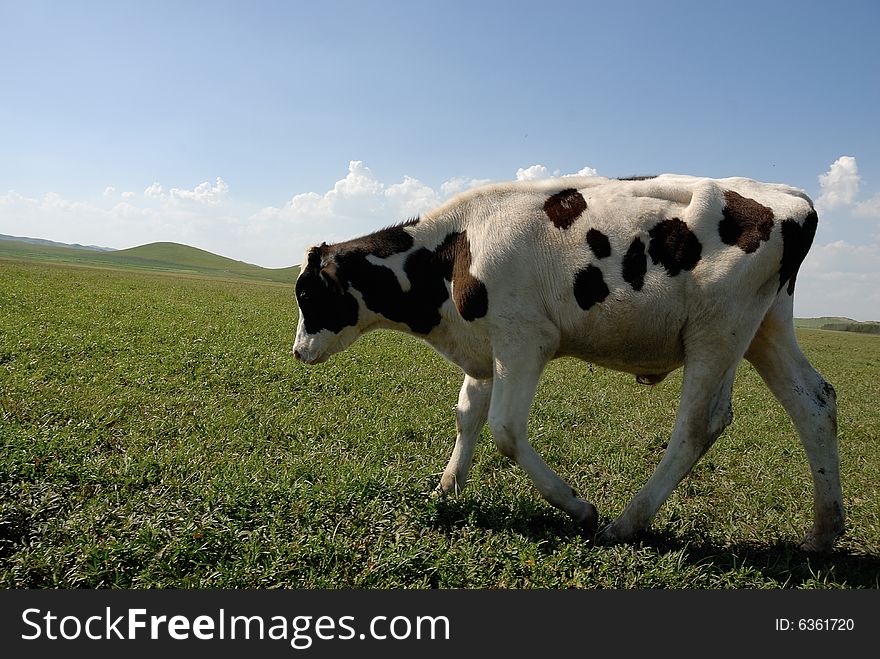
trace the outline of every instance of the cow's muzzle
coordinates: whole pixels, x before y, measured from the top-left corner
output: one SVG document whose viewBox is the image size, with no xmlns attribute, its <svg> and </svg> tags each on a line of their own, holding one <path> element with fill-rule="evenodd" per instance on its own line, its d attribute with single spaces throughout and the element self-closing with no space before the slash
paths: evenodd
<svg viewBox="0 0 880 659">
<path fill-rule="evenodd" d="M 299 361 L 308 365 L 314 365 L 322 363 L 329 358 L 329 354 L 312 354 L 294 347 L 292 350 L 293 356 Z"/>
</svg>

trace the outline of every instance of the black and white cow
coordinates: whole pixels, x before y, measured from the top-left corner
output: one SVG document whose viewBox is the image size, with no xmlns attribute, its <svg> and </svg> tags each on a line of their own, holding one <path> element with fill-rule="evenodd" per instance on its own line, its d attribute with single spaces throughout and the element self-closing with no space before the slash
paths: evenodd
<svg viewBox="0 0 880 659">
<path fill-rule="evenodd" d="M 731 392 L 737 366 L 743 357 L 751 362 L 791 417 L 808 456 L 814 487 L 814 524 L 800 546 L 807 551 L 829 551 L 845 524 L 840 482 L 834 389 L 813 369 L 796 342 L 792 316 L 795 276 L 813 240 L 818 217 L 809 198 L 798 189 L 741 178 L 715 179 L 669 175 L 619 180 L 591 177 L 491 185 L 461 194 L 423 217 L 346 242 L 309 248 L 295 286 L 300 313 L 293 355 L 306 364 L 317 364 L 352 344 L 362 333 L 381 328 L 397 329 L 421 337 L 466 373 L 457 404 L 457 441 L 438 488 L 445 493 L 464 488 L 481 427 L 488 421 L 498 449 L 526 471 L 541 495 L 593 534 L 599 520 L 595 506 L 579 497 L 537 454 L 527 438 L 527 418 L 541 373 L 551 358 L 570 356 L 635 375 L 640 382 L 654 385 L 676 368 L 684 367 L 679 409 L 668 448 L 653 474 L 624 510 L 600 535 L 600 541 L 624 541 L 648 526 L 663 502 L 732 420 Z"/>
</svg>

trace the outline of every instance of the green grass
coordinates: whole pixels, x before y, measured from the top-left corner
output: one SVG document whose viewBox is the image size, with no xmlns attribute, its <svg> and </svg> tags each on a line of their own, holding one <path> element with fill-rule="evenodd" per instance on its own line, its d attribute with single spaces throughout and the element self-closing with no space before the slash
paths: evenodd
<svg viewBox="0 0 880 659">
<path fill-rule="evenodd" d="M 467 491 L 456 498 L 437 499 L 430 496 L 452 448 L 460 373 L 416 339 L 388 332 L 370 334 L 320 367 L 302 367 L 289 356 L 296 320 L 292 286 L 262 282 L 0 260 L 0 584 L 6 587 L 357 588 L 411 587 L 610 588 L 877 588 L 880 571 L 880 498 L 878 494 L 880 343 L 874 336 L 803 330 L 798 332 L 807 353 L 839 393 L 842 470 L 849 529 L 830 558 L 807 557 L 795 549 L 811 521 L 811 486 L 805 459 L 788 419 L 747 363 L 740 370 L 734 393 L 735 421 L 660 511 L 652 530 L 636 543 L 593 548 L 566 517 L 540 499 L 523 472 L 498 454 L 485 430 Z M 534 444 L 556 470 L 599 508 L 604 523 L 618 514 L 661 457 L 675 414 L 680 377 L 676 373 L 654 388 L 637 385 L 632 378 L 572 360 L 557 360 L 546 373 L 529 423 Z"/>
</svg>

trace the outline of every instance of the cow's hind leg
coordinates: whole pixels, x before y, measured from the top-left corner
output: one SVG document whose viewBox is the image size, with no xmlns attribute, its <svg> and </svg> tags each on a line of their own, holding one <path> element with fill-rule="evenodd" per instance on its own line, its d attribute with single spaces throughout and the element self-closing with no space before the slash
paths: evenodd
<svg viewBox="0 0 880 659">
<path fill-rule="evenodd" d="M 540 353 L 540 348 L 515 347 L 509 350 L 496 350 L 495 361 L 495 371 L 489 417 L 489 425 L 498 448 L 501 453 L 517 462 L 529 476 L 533 484 L 548 502 L 567 513 L 584 531 L 591 539 L 594 534 L 598 523 L 598 514 L 593 504 L 578 497 L 572 488 L 550 468 L 530 444 L 527 434 L 527 420 L 540 377 L 549 357 Z"/>
<path fill-rule="evenodd" d="M 673 432 L 663 457 L 651 476 L 616 520 L 603 530 L 599 541 L 606 543 L 630 540 L 634 535 L 648 526 L 660 507 L 678 484 L 691 470 L 695 464 L 705 453 L 732 419 L 731 394 L 737 366 L 740 358 L 738 354 L 725 363 L 707 355 L 699 357 L 691 356 L 685 362 L 680 404 Z"/>
<path fill-rule="evenodd" d="M 782 298 L 767 315 L 746 354 L 746 358 L 751 362 L 792 419 L 809 461 L 814 488 L 814 523 L 801 544 L 803 550 L 813 552 L 829 552 L 835 540 L 844 530 L 844 511 L 839 470 L 835 391 L 811 365 L 798 346 L 791 317 L 790 300 Z"/>
<path fill-rule="evenodd" d="M 456 423 L 457 435 L 452 455 L 440 481 L 439 490 L 444 494 L 457 492 L 464 488 L 473 459 L 475 447 L 481 431 L 487 420 L 492 389 L 492 379 L 480 380 L 466 376 L 460 391 L 456 412 Z"/>
</svg>

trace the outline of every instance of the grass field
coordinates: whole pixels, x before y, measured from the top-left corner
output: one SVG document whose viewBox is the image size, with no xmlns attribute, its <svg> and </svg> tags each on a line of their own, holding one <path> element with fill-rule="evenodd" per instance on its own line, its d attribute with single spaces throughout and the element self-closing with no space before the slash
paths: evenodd
<svg viewBox="0 0 880 659">
<path fill-rule="evenodd" d="M 391 587 L 630 588 L 880 588 L 880 410 L 880 338 L 816 330 L 798 331 L 806 353 L 838 390 L 842 473 L 849 528 L 830 557 L 807 557 L 795 549 L 810 523 L 812 491 L 805 458 L 787 417 L 747 363 L 741 367 L 734 392 L 735 421 L 663 507 L 650 532 L 637 543 L 593 548 L 566 517 L 541 500 L 522 471 L 497 453 L 487 430 L 478 449 L 470 483 L 463 495 L 443 500 L 429 496 L 451 452 L 460 374 L 422 343 L 400 334 L 374 333 L 320 367 L 303 367 L 289 356 L 296 318 L 292 285 L 196 276 L 176 277 L 131 269 L 115 270 L 0 259 L 0 584 L 6 587 L 357 588 Z M 547 370 L 531 417 L 530 431 L 535 446 L 558 472 L 598 506 L 604 524 L 619 512 L 661 457 L 675 414 L 680 374 L 650 389 L 632 378 L 571 360 L 558 360 Z"/>
</svg>

